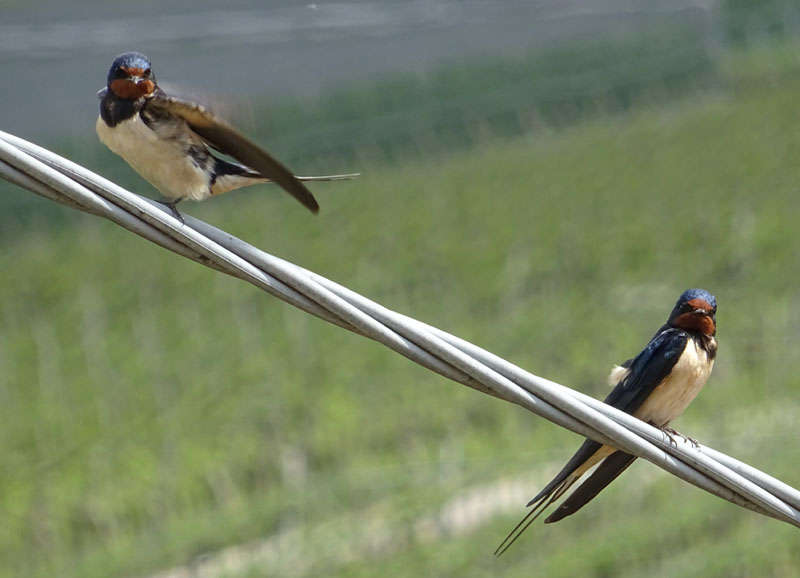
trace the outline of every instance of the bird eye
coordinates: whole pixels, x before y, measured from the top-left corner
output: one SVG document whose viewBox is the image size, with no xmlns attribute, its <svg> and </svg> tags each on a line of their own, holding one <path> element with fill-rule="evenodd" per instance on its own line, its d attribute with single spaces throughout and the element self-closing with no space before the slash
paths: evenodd
<svg viewBox="0 0 800 578">
<path fill-rule="evenodd" d="M 114 74 L 115 78 L 124 78 L 128 77 L 128 72 L 124 69 L 121 67 L 115 69 Z"/>
<path fill-rule="evenodd" d="M 151 74 L 151 69 L 149 68 L 145 70 L 143 76 L 145 78 L 150 78 Z"/>
</svg>

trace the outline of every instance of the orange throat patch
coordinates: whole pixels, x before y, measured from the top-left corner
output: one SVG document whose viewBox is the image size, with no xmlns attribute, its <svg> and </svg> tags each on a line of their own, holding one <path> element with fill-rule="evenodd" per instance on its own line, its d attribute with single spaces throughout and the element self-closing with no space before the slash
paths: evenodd
<svg viewBox="0 0 800 578">
<path fill-rule="evenodd" d="M 155 83 L 151 80 L 143 80 L 137 83 L 127 79 L 116 79 L 110 84 L 109 88 L 114 95 L 122 99 L 129 100 L 134 100 L 150 94 L 155 90 Z"/>
</svg>

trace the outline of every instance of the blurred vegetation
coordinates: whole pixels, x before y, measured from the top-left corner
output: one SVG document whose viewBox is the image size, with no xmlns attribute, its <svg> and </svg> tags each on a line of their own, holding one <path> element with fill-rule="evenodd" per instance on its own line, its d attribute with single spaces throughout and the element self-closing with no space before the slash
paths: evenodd
<svg viewBox="0 0 800 578">
<path fill-rule="evenodd" d="M 530 134 L 540 128 L 559 129 L 589 118 L 620 113 L 647 102 L 669 100 L 715 85 L 715 70 L 705 35 L 706 23 L 698 21 L 682 29 L 659 29 L 584 43 L 576 43 L 511 59 L 464 62 L 422 75 L 396 76 L 357 90 L 345 90 L 309 101 L 258 109 L 256 130 L 264 133 L 293 162 L 313 160 L 321 166 L 334 162 L 347 163 L 363 159 L 363 154 L 379 155 L 368 160 L 389 163 L 434 151 L 457 149 L 484 143 L 488 137 L 507 138 Z"/>
<path fill-rule="evenodd" d="M 444 514 L 466 488 L 487 487 L 460 512 L 493 500 L 507 480 L 526 479 L 532 495 L 578 446 L 579 438 L 502 402 L 450 384 L 380 347 L 319 322 L 251 288 L 168 254 L 105 222 L 68 212 L 8 186 L 3 193 L 0 316 L 0 576 L 138 576 L 190 562 L 229 546 L 272 536 L 270 562 L 225 576 L 529 576 L 532 570 L 547 576 L 788 576 L 800 565 L 796 529 L 731 506 L 641 463 L 635 466 L 579 516 L 550 527 L 534 526 L 507 555 L 496 561 L 490 552 L 525 510 L 522 506 L 490 513 L 480 524 L 448 524 Z M 474 63 L 417 82 L 410 78 L 320 102 L 303 113 L 310 126 L 322 123 L 328 143 L 309 149 L 313 140 L 281 127 L 299 120 L 301 107 L 284 106 L 262 128 L 281 154 L 305 165 L 314 154 L 339 168 L 365 171 L 358 181 L 316 186 L 324 212 L 313 219 L 283 194 L 242 191 L 184 210 L 391 307 L 464 337 L 536 373 L 602 397 L 608 368 L 636 353 L 662 322 L 680 292 L 691 286 L 706 287 L 718 296 L 720 357 L 710 384 L 676 427 L 797 486 L 800 297 L 797 291 L 800 132 L 794 129 L 800 85 L 791 49 L 742 54 L 714 66 L 692 47 L 698 73 L 664 74 L 634 89 L 644 69 L 598 78 L 594 51 L 497 67 Z M 63 143 L 60 151 L 135 189 L 146 190 L 126 166 L 95 143 Z M 587 71 L 571 97 L 550 102 L 536 75 L 551 77 L 562 65 Z M 531 100 L 506 123 L 501 99 L 482 87 L 518 84 Z M 397 111 L 410 102 L 411 117 Z"/>
<path fill-rule="evenodd" d="M 723 17 L 726 41 L 735 47 L 750 46 L 766 40 L 777 39 L 797 38 L 800 34 L 800 6 L 792 0 L 723 0 L 721 13 Z"/>
</svg>

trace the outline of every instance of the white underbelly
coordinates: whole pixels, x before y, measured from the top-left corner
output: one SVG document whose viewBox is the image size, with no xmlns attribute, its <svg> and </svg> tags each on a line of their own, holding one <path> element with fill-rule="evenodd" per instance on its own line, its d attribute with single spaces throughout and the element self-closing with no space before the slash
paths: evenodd
<svg viewBox="0 0 800 578">
<path fill-rule="evenodd" d="M 178 140 L 161 138 L 141 120 L 139 113 L 130 118 L 110 128 L 99 116 L 96 125 L 96 130 L 100 140 L 112 151 L 120 156 L 138 173 L 170 200 L 187 198 L 197 201 L 210 197 L 209 177 L 184 151 L 184 145 Z M 203 146 L 202 141 L 198 138 L 198 145 Z"/>
<path fill-rule="evenodd" d="M 713 365 L 713 359 L 709 359 L 708 353 L 693 339 L 689 339 L 684 351 L 668 376 L 651 394 L 633 415 L 645 422 L 651 422 L 659 427 L 663 427 L 681 415 L 693 400 L 705 384 L 711 372 Z"/>
</svg>

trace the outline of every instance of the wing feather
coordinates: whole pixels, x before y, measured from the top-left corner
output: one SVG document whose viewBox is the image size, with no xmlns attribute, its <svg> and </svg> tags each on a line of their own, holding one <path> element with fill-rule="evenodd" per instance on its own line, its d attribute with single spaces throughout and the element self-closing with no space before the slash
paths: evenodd
<svg viewBox="0 0 800 578">
<path fill-rule="evenodd" d="M 636 457 L 618 450 L 606 457 L 599 451 L 606 446 L 587 438 L 578 450 L 561 470 L 527 505 L 532 508 L 500 545 L 494 554 L 499 555 L 508 549 L 541 513 L 569 489 L 597 460 L 599 456 L 605 457 L 597 468 L 564 502 L 545 519 L 546 524 L 556 522 L 576 512 L 591 500 L 635 461 Z M 635 412 L 670 373 L 685 349 L 689 336 L 685 331 L 665 326 L 658 331 L 645 348 L 633 359 L 621 364 L 618 374 L 621 378 L 604 402 L 630 414 Z"/>
<path fill-rule="evenodd" d="M 147 107 L 181 117 L 207 144 L 220 152 L 229 156 L 257 172 L 265 178 L 276 183 L 314 213 L 318 213 L 319 206 L 313 195 L 292 172 L 257 144 L 228 123 L 215 115 L 203 106 L 161 93 L 157 93 L 147 101 Z"/>
<path fill-rule="evenodd" d="M 630 364 L 630 368 L 623 378 L 608 395 L 604 402 L 629 414 L 633 414 L 670 373 L 685 349 L 689 336 L 685 331 L 672 328 L 662 328 L 647 345 L 644 350 L 637 355 Z"/>
</svg>

